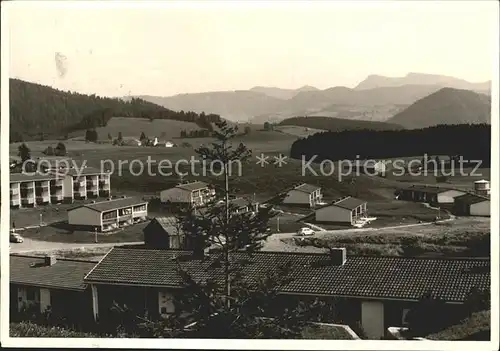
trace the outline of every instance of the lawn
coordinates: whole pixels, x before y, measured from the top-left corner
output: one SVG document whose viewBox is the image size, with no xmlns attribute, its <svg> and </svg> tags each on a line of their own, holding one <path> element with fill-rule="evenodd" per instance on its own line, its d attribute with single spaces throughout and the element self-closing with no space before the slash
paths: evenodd
<svg viewBox="0 0 500 351">
<path fill-rule="evenodd" d="M 315 237 L 298 239 L 292 238 L 281 239 L 284 243 L 299 246 L 305 249 L 309 248 L 314 249 L 314 243 L 333 247 L 346 247 L 348 255 L 373 255 L 396 256 L 435 256 L 490 257 L 490 225 L 489 220 L 476 218 L 464 218 L 444 224 L 431 224 L 427 226 L 382 230 L 371 232 L 354 232 L 346 234 L 327 233 L 323 234 L 317 233 Z"/>
<path fill-rule="evenodd" d="M 432 340 L 445 340 L 449 341 L 456 340 L 465 340 L 488 341 L 491 339 L 491 311 L 482 311 L 474 313 L 468 318 L 462 321 L 460 324 L 454 325 L 439 332 L 428 336 L 425 338 Z"/>
<path fill-rule="evenodd" d="M 302 332 L 302 339 L 332 340 L 353 340 L 354 338 L 346 329 L 345 325 L 327 324 L 316 324 L 306 327 Z"/>
<path fill-rule="evenodd" d="M 95 233 L 87 231 L 75 231 L 70 229 L 63 223 L 57 223 L 55 224 L 38 228 L 27 229 L 19 233 L 23 236 L 23 237 L 36 240 L 66 243 L 95 243 Z M 115 243 L 136 242 L 143 241 L 143 235 L 142 231 L 149 222 L 144 222 L 124 228 L 112 233 L 98 233 L 97 235 L 98 243 Z"/>
</svg>

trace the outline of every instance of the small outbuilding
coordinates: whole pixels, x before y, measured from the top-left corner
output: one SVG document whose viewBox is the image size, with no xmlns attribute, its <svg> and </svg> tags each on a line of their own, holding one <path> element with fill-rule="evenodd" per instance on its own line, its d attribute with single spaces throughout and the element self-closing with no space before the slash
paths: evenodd
<svg viewBox="0 0 500 351">
<path fill-rule="evenodd" d="M 453 211 L 456 215 L 475 216 L 491 216 L 490 203 L 490 199 L 484 196 L 470 193 L 463 195 L 455 198 L 454 206 L 453 207 Z"/>
</svg>

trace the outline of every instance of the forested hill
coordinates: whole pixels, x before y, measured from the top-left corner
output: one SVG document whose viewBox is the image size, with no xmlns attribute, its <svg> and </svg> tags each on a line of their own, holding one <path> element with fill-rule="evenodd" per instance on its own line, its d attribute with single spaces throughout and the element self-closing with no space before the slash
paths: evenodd
<svg viewBox="0 0 500 351">
<path fill-rule="evenodd" d="M 481 160 L 484 165 L 490 165 L 491 149 L 491 126 L 486 124 L 464 124 L 460 125 L 442 125 L 420 129 L 391 131 L 349 130 L 351 131 L 317 133 L 306 138 L 297 140 L 292 144 L 290 156 L 297 159 L 304 157 L 308 160 L 314 159 L 314 163 L 324 160 L 354 160 L 359 154 L 359 159 L 374 159 L 423 156 L 424 154 L 433 155 L 448 155 L 452 156 L 461 155 L 466 160 Z"/>
<path fill-rule="evenodd" d="M 70 131 L 82 129 L 88 129 L 105 126 L 111 117 L 139 117 L 151 119 L 169 119 L 196 123 L 203 128 L 210 128 L 210 123 L 221 117 L 219 115 L 179 111 L 181 112 L 176 112 L 141 99 L 134 98 L 128 101 L 116 98 L 109 98 L 62 91 L 50 87 L 15 79 L 10 79 L 10 134 L 11 142 L 22 140 L 56 137 L 63 135 Z"/>
<path fill-rule="evenodd" d="M 286 119 L 280 122 L 279 125 L 287 125 L 326 130 L 331 131 L 354 130 L 364 129 L 369 130 L 392 130 L 403 129 L 403 127 L 396 124 L 388 123 L 384 122 L 370 121 L 336 118 L 330 117 L 311 116 L 307 117 L 295 117 Z"/>
</svg>

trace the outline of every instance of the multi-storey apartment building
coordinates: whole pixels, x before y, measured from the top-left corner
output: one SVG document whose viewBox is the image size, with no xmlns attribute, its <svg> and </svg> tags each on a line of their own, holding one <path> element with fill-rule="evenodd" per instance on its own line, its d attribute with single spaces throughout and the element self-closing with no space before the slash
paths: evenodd
<svg viewBox="0 0 500 351">
<path fill-rule="evenodd" d="M 196 207 L 198 206 L 202 206 L 211 201 L 215 196 L 215 190 L 209 188 L 208 184 L 200 181 L 190 182 L 192 183 L 179 184 L 173 188 L 165 190 L 160 193 L 160 198 L 162 203 L 167 203 L 169 202 L 179 204 L 187 205 Z"/>
<path fill-rule="evenodd" d="M 72 168 L 65 171 L 65 173 L 72 177 L 73 181 L 73 195 L 75 199 L 80 199 L 95 198 L 100 196 L 105 197 L 109 197 L 111 192 L 110 189 L 110 176 L 109 172 L 102 172 L 96 168 L 86 167 L 82 169 Z"/>
<path fill-rule="evenodd" d="M 50 181 L 53 177 L 53 175 L 47 174 L 10 174 L 10 207 L 34 207 L 38 204 L 46 204 L 51 202 L 50 191 Z"/>
<path fill-rule="evenodd" d="M 101 232 L 107 231 L 121 227 L 144 221 L 147 217 L 147 202 L 134 198 L 125 198 L 111 199 L 105 201 L 82 205 L 68 210 L 68 223 L 76 228 L 80 228 L 90 230 L 97 230 Z"/>
<path fill-rule="evenodd" d="M 61 170 L 62 169 L 36 173 L 10 173 L 10 206 L 14 208 L 27 207 L 32 207 L 43 204 L 64 202 L 71 203 L 75 199 L 81 199 L 94 198 L 99 196 L 104 197 L 109 197 L 111 193 L 110 188 L 110 174 L 101 172 L 93 168 L 85 168 L 80 170 L 75 168 Z"/>
</svg>

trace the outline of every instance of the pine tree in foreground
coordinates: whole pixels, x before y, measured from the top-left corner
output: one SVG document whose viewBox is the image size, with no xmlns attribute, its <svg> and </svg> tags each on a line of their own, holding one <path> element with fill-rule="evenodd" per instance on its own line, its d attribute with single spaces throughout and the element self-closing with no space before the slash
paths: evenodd
<svg viewBox="0 0 500 351">
<path fill-rule="evenodd" d="M 324 312 L 330 310 L 328 304 L 317 300 L 307 304 L 296 300 L 284 300 L 279 294 L 279 288 L 291 282 L 290 273 L 292 267 L 289 262 L 277 267 L 270 267 L 269 271 L 263 272 L 256 278 L 252 279 L 242 274 L 242 269 L 251 262 L 253 253 L 261 248 L 263 243 L 270 234 L 268 230 L 268 221 L 273 215 L 273 208 L 262 208 L 244 213 L 235 213 L 235 207 L 230 203 L 229 173 L 231 162 L 247 160 L 251 153 L 242 143 L 233 149 L 231 141 L 237 134 L 237 128 L 228 126 L 225 121 L 216 121 L 214 134 L 217 140 L 210 146 L 204 146 L 196 151 L 199 155 L 209 161 L 217 161 L 223 169 L 224 185 L 221 198 L 216 199 L 206 206 L 200 208 L 184 210 L 179 214 L 177 219 L 182 225 L 183 232 L 196 259 L 211 261 L 207 273 L 211 278 L 204 282 L 197 281 L 190 271 L 185 269 L 182 259 L 178 259 L 178 271 L 182 279 L 184 287 L 183 292 L 175 297 L 175 312 L 165 320 L 158 322 L 153 322 L 141 317 L 136 320 L 141 327 L 139 335 L 153 337 L 228 338 L 298 338 L 305 325 L 312 321 L 317 321 Z M 214 248 L 209 257 L 204 257 L 204 251 L 208 248 Z"/>
</svg>

